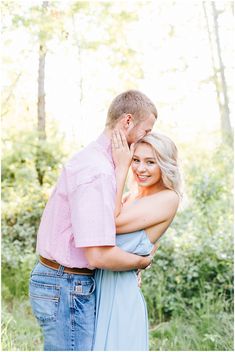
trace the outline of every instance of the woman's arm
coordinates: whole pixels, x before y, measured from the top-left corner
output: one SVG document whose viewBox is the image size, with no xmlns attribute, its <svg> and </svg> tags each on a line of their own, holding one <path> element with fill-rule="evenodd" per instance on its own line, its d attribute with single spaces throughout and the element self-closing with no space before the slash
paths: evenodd
<svg viewBox="0 0 235 352">
<path fill-rule="evenodd" d="M 115 218 L 121 213 L 122 205 L 122 201 L 123 193 L 128 172 L 131 163 L 133 152 L 133 145 L 129 149 L 124 133 L 120 130 L 114 130 L 112 136 L 112 154 L 115 166 L 115 171 L 117 191 L 116 195 L 115 206 Z"/>
<path fill-rule="evenodd" d="M 121 212 L 122 208 L 122 204 L 123 194 L 124 189 L 128 171 L 128 167 L 125 168 L 124 166 L 122 167 L 117 167 L 115 170 L 116 181 L 117 189 L 115 204 L 115 217 L 119 216 Z"/>
<path fill-rule="evenodd" d="M 149 227 L 166 222 L 173 218 L 177 210 L 179 202 L 179 198 L 177 194 L 173 191 L 169 190 L 165 190 L 160 192 L 153 195 L 144 197 L 140 199 L 121 210 L 118 216 L 116 216 L 116 225 L 117 233 L 123 233 L 135 231 L 148 228 Z"/>
</svg>

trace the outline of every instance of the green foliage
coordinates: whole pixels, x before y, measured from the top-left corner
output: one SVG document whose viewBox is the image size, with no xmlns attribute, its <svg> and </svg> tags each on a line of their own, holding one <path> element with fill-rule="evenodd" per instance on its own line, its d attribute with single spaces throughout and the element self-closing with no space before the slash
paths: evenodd
<svg viewBox="0 0 235 352">
<path fill-rule="evenodd" d="M 170 321 L 160 323 L 150 329 L 150 350 L 155 351 L 184 351 L 210 351 L 215 350 L 226 351 L 233 350 L 233 315 L 226 310 L 227 302 L 223 297 L 217 297 L 213 295 L 213 297 L 201 297 L 202 301 L 201 308 L 196 311 L 183 305 L 180 315 L 172 317 Z M 2 307 L 2 350 L 16 350 L 25 351 L 42 350 L 42 335 L 38 324 L 32 314 L 29 301 L 25 300 L 14 299 L 11 303 L 7 303 L 3 302 Z"/>
<path fill-rule="evenodd" d="M 12 25 L 18 28 L 23 26 L 27 29 L 32 33 L 34 37 L 39 38 L 40 43 L 44 44 L 56 36 L 61 40 L 65 39 L 64 34 L 64 12 L 58 9 L 58 2 L 41 1 L 43 2 L 38 6 L 29 6 L 25 8 L 23 4 L 19 4 L 12 7 L 13 11 L 10 14 Z M 20 7 L 20 10 L 17 8 Z"/>
<path fill-rule="evenodd" d="M 183 305 L 189 308 L 201 309 L 202 300 L 200 294 L 222 295 L 229 302 L 231 307 L 233 295 L 233 247 L 232 224 L 232 201 L 231 196 L 232 180 L 231 173 L 232 159 L 231 150 L 216 150 L 212 158 L 204 154 L 202 160 L 198 159 L 191 163 L 185 171 L 186 177 L 187 192 L 189 199 L 185 208 L 180 211 L 171 227 L 163 238 L 151 270 L 145 271 L 143 275 L 144 281 L 143 287 L 149 310 L 150 321 L 154 323 L 168 319 L 175 314 L 180 314 Z M 223 157 L 226 152 L 226 158 Z"/>
<path fill-rule="evenodd" d="M 200 297 L 201 301 L 201 305 L 199 309 L 191 309 L 183 305 L 180 314 L 174 315 L 170 321 L 163 322 L 153 327 L 150 331 L 150 350 L 181 351 L 211 351 L 215 350 L 226 351 L 233 350 L 233 314 L 229 313 L 227 302 L 224 298 L 213 294 L 214 295 L 204 295 Z"/>
<path fill-rule="evenodd" d="M 10 302 L 14 298 L 28 297 L 28 287 L 30 275 L 33 267 L 36 262 L 36 258 L 35 254 L 29 254 L 22 252 L 21 247 L 18 242 L 15 241 L 10 243 L 4 241 L 4 245 L 2 247 L 2 274 L 1 278 L 4 285 L 2 285 L 2 295 L 6 301 Z"/>
<path fill-rule="evenodd" d="M 91 7 L 92 5 L 90 1 L 74 1 L 76 2 L 72 3 L 70 9 L 69 14 L 72 15 L 75 13 L 89 9 L 90 5 Z"/>
<path fill-rule="evenodd" d="M 35 184 L 35 179 L 38 179 L 40 185 L 38 173 L 45 175 L 45 179 L 43 183 L 49 186 L 55 181 L 58 172 L 58 168 L 61 167 L 64 156 L 65 158 L 65 153 L 63 150 L 63 137 L 56 135 L 57 131 L 50 132 L 48 140 L 39 140 L 36 132 L 30 131 L 19 131 L 15 134 L 11 134 L 4 138 L 3 139 L 3 150 L 4 156 L 2 160 L 2 176 L 3 188 L 5 191 L 8 187 L 15 190 L 19 185 L 18 191 L 22 190 L 22 188 L 28 192 L 29 185 Z M 7 193 L 4 191 L 3 196 Z"/>
<path fill-rule="evenodd" d="M 3 302 L 2 307 L 2 321 L 1 332 L 2 350 L 5 351 L 39 351 L 43 350 L 42 341 L 42 335 L 38 324 L 36 320 L 32 315 L 30 304 L 28 299 L 23 301 L 18 299 L 14 299 L 11 303 L 7 303 Z"/>
<path fill-rule="evenodd" d="M 79 45 L 82 50 L 96 50 L 105 47 L 108 52 L 107 59 L 115 70 L 119 71 L 120 78 L 122 82 L 126 82 L 129 87 L 136 85 L 136 78 L 143 78 L 143 70 L 139 61 L 139 53 L 129 44 L 127 33 L 129 32 L 131 25 L 139 19 L 139 15 L 134 4 L 128 3 L 128 4 L 120 2 L 118 4 L 110 1 L 111 2 L 97 2 L 95 6 L 92 2 L 86 2 L 87 6 L 84 7 L 83 3 L 77 2 L 71 6 L 71 14 L 75 20 L 74 24 L 77 29 L 77 39 L 79 36 Z M 81 20 L 86 29 L 82 33 L 80 30 L 80 26 Z M 95 33 L 97 35 L 87 36 L 87 32 Z M 95 29 L 99 28 L 98 37 Z M 76 15 L 80 16 L 76 21 Z M 87 23 L 83 22 L 86 17 Z"/>
<path fill-rule="evenodd" d="M 11 136 L 4 140 L 4 156 L 2 162 L 2 267 L 3 293 L 6 298 L 18 297 L 27 295 L 29 275 L 35 261 L 36 236 L 41 216 L 52 187 L 55 183 L 65 155 L 63 148 L 63 140 L 59 137 L 53 136 L 53 142 L 47 141 L 39 141 L 36 134 L 32 132 L 24 132 L 22 135 L 18 134 Z"/>
</svg>

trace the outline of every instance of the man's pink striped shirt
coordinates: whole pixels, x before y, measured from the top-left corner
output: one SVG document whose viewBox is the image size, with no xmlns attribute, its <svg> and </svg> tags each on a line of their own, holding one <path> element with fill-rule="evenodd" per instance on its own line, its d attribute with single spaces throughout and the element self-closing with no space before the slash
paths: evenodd
<svg viewBox="0 0 235 352">
<path fill-rule="evenodd" d="M 114 170 L 114 166 L 111 153 L 111 141 L 103 132 L 98 139 L 79 152 L 70 160 L 64 166 L 58 181 L 53 191 L 45 208 L 41 221 L 37 237 L 37 252 L 44 257 L 56 261 L 62 265 L 69 267 L 90 268 L 85 256 L 83 247 L 115 245 L 115 236 L 116 232 L 114 218 L 114 209 L 116 189 L 116 183 Z"/>
</svg>

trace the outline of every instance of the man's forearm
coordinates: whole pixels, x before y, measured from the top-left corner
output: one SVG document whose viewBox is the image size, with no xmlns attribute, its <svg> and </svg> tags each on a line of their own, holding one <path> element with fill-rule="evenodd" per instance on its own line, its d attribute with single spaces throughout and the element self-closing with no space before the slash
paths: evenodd
<svg viewBox="0 0 235 352">
<path fill-rule="evenodd" d="M 85 253 L 89 263 L 93 267 L 114 271 L 125 271 L 135 269 L 143 269 L 149 265 L 151 261 L 149 257 L 142 257 L 134 254 L 128 253 L 124 251 L 118 247 L 90 247 L 85 249 Z"/>
</svg>

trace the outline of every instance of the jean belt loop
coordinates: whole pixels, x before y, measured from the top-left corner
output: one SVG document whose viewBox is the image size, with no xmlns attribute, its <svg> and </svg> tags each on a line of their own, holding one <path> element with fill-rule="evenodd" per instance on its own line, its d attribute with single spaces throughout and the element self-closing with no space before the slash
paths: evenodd
<svg viewBox="0 0 235 352">
<path fill-rule="evenodd" d="M 57 272 L 57 276 L 62 276 L 64 272 L 64 266 L 63 265 L 59 265 L 61 266 L 59 267 Z"/>
</svg>

